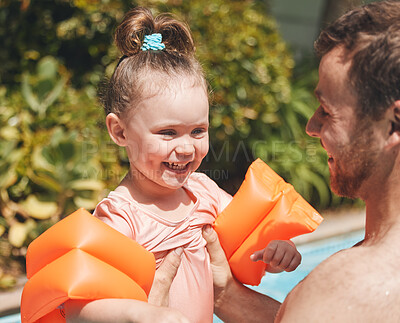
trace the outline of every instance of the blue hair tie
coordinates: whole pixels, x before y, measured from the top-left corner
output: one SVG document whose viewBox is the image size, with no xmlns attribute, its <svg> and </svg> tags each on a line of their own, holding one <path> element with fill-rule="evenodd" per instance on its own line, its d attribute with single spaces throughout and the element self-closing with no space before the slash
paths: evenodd
<svg viewBox="0 0 400 323">
<path fill-rule="evenodd" d="M 143 45 L 141 46 L 141 50 L 143 51 L 152 50 L 158 51 L 156 50 L 163 50 L 165 47 L 164 43 L 160 42 L 162 41 L 162 35 L 159 33 L 154 33 L 150 35 L 145 35 Z"/>
</svg>

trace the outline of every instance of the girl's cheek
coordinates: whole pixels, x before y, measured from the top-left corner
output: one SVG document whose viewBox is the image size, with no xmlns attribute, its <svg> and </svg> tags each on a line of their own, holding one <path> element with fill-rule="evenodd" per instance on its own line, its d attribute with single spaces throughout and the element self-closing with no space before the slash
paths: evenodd
<svg viewBox="0 0 400 323">
<path fill-rule="evenodd" d="M 132 162 L 137 160 L 141 152 L 141 150 L 137 142 L 133 141 L 129 141 L 127 146 L 125 148 L 126 150 L 130 161 Z"/>
<path fill-rule="evenodd" d="M 203 159 L 206 156 L 209 150 L 209 139 L 207 135 L 207 138 L 205 138 L 201 145 L 202 157 Z"/>
</svg>

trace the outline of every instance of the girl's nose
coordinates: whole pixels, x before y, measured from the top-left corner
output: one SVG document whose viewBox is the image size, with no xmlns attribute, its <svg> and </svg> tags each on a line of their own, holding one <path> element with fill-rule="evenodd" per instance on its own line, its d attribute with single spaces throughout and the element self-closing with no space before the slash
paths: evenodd
<svg viewBox="0 0 400 323">
<path fill-rule="evenodd" d="M 175 149 L 175 150 L 178 154 L 185 155 L 192 155 L 194 152 L 194 148 L 193 144 L 187 141 L 183 141 L 185 142 L 181 142 Z"/>
</svg>

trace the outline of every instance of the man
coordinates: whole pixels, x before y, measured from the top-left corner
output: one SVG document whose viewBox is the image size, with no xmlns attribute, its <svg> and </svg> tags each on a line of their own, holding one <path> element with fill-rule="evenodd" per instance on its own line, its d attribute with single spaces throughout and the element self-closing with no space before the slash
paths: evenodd
<svg viewBox="0 0 400 323">
<path fill-rule="evenodd" d="M 366 204 L 366 224 L 364 240 L 354 247 L 337 253 L 323 262 L 292 290 L 282 305 L 268 297 L 247 289 L 233 278 L 215 232 L 209 228 L 205 228 L 203 236 L 207 241 L 212 263 L 215 289 L 215 313 L 226 322 L 298 322 L 400 322 L 400 120 L 400 1 L 385 1 L 373 3 L 351 11 L 341 17 L 322 32 L 315 45 L 317 53 L 321 58 L 319 70 L 319 81 L 315 91 L 320 105 L 308 123 L 306 130 L 309 135 L 320 138 L 322 146 L 327 150 L 332 190 L 339 195 L 363 199 Z M 261 251 L 256 259 L 262 259 Z"/>
<path fill-rule="evenodd" d="M 366 224 L 364 240 L 354 247 L 335 254 L 316 267 L 288 296 L 279 310 L 276 321 L 281 322 L 400 322 L 400 197 L 400 2 L 394 1 L 373 3 L 347 13 L 322 32 L 315 45 L 316 51 L 321 57 L 319 72 L 319 80 L 315 93 L 321 104 L 308 122 L 306 130 L 309 135 L 319 138 L 328 155 L 332 190 L 339 195 L 363 199 L 366 204 Z M 254 321 L 273 320 L 274 303 L 267 296 L 255 295 L 246 290 L 227 275 L 221 275 L 224 261 L 216 241 L 215 233 L 210 230 L 204 236 L 208 242 L 211 256 L 220 263 L 218 272 L 214 270 L 216 289 L 216 313 L 227 321 L 237 321 L 240 316 L 249 318 L 255 312 L 258 316 Z M 242 313 L 235 313 L 231 310 L 239 307 Z M 252 295 L 246 301 L 246 293 Z"/>
</svg>

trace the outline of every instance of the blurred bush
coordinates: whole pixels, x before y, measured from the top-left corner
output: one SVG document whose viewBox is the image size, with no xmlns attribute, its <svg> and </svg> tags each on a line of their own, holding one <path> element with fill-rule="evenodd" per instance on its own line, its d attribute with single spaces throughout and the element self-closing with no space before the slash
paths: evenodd
<svg viewBox="0 0 400 323">
<path fill-rule="evenodd" d="M 71 82 L 75 88 L 85 87 L 89 84 L 97 85 L 103 74 L 105 66 L 115 59 L 117 53 L 114 47 L 110 46 L 112 39 L 112 33 L 117 20 L 120 20 L 131 2 L 127 0 L 54 0 L 50 1 L 34 0 L 1 0 L 0 5 L 0 38 L 2 45 L 0 49 L 0 58 L 3 63 L 0 67 L 0 82 L 17 90 L 21 81 L 21 75 L 26 71 L 33 72 L 36 68 L 36 64 L 42 57 L 49 56 L 56 57 L 71 73 Z"/>
<path fill-rule="evenodd" d="M 1 267 L 15 266 L 3 259 L 23 260 L 27 245 L 42 232 L 66 215 L 80 207 L 92 210 L 105 193 L 105 187 L 110 185 L 110 178 L 114 183 L 116 179 L 106 174 L 108 162 L 111 155 L 111 163 L 119 165 L 115 149 L 110 153 L 104 131 L 98 127 L 98 122 L 103 113 L 96 101 L 96 93 L 88 90 L 78 90 L 66 85 L 69 80 L 69 72 L 53 57 L 48 56 L 39 60 L 35 73 L 24 72 L 21 78 L 21 92 L 9 91 L 4 87 L 0 87 L 0 263 Z M 3 278 L 8 279 L 6 274 L 0 277 L 0 287 L 4 285 Z"/>
<path fill-rule="evenodd" d="M 129 8 L 139 4 L 151 7 L 155 14 L 168 11 L 187 21 L 193 31 L 198 57 L 205 69 L 211 89 L 210 150 L 201 169 L 232 194 L 237 190 L 251 161 L 258 157 L 264 160 L 314 205 L 320 208 L 341 204 L 343 200 L 332 195 L 329 189 L 329 173 L 326 164 L 326 155 L 318 141 L 307 136 L 304 131 L 306 123 L 318 104 L 312 95 L 317 79 L 316 67 L 304 63 L 294 69 L 294 62 L 286 45 L 279 35 L 274 20 L 268 16 L 264 1 L 215 0 L 211 2 L 172 0 L 125 1 L 115 0 L 56 0 L 52 1 L 26 0 L 19 1 L 3 0 L 0 4 L 0 51 L 0 169 L 0 265 L 3 269 L 0 279 L 0 287 L 12 283 L 7 274 L 8 259 L 22 260 L 29 242 L 62 217 L 81 207 L 91 210 L 106 193 L 117 185 L 127 168 L 126 155 L 111 142 L 105 130 L 103 112 L 96 99 L 96 89 L 104 75 L 110 76 L 120 55 L 111 41 L 114 28 Z"/>
</svg>

